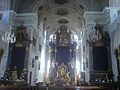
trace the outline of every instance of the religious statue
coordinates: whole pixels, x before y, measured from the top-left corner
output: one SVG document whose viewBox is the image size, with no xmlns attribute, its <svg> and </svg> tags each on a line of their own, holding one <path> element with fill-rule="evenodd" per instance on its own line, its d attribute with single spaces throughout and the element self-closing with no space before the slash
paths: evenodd
<svg viewBox="0 0 120 90">
<path fill-rule="evenodd" d="M 20 76 L 20 80 L 25 80 L 25 76 L 23 72 L 22 72 Z"/>
<path fill-rule="evenodd" d="M 120 44 L 119 46 L 116 50 L 115 48 L 115 54 L 117 59 L 117 63 L 118 75 L 118 79 L 120 82 Z"/>
<path fill-rule="evenodd" d="M 64 30 L 60 35 L 60 37 L 59 44 L 63 46 L 64 46 L 68 45 L 69 41 L 68 39 L 68 35 Z"/>
<path fill-rule="evenodd" d="M 57 73 L 57 77 L 62 78 L 66 77 L 65 76 L 65 69 L 62 67 L 63 68 L 59 68 Z"/>
<path fill-rule="evenodd" d="M 67 66 L 63 63 L 58 67 L 57 72 L 57 78 L 61 78 L 62 79 L 66 82 L 69 82 L 70 81 L 69 72 L 67 70 Z"/>
<path fill-rule="evenodd" d="M 58 68 L 57 75 L 57 77 L 59 77 L 63 78 L 65 75 L 66 71 L 66 67 L 63 62 Z"/>
<path fill-rule="evenodd" d="M 17 67 L 15 65 L 12 71 L 12 80 L 17 80 L 18 79 L 17 72 Z"/>
<path fill-rule="evenodd" d="M 77 74 L 76 79 L 76 85 L 79 86 L 80 84 L 80 76 L 81 78 L 80 74 Z"/>
<path fill-rule="evenodd" d="M 44 76 L 44 82 L 46 85 L 50 83 L 49 76 L 50 75 L 46 74 Z"/>
<path fill-rule="evenodd" d="M 6 69 L 3 79 L 5 80 L 9 80 L 9 73 Z"/>
<path fill-rule="evenodd" d="M 23 77 L 24 81 L 28 82 L 27 81 L 27 69 L 23 69 Z"/>
<path fill-rule="evenodd" d="M 18 31 L 16 37 L 17 37 L 17 41 L 25 40 L 29 40 L 29 38 L 26 32 L 26 29 L 28 29 L 24 26 L 22 25 L 17 27 Z"/>
</svg>

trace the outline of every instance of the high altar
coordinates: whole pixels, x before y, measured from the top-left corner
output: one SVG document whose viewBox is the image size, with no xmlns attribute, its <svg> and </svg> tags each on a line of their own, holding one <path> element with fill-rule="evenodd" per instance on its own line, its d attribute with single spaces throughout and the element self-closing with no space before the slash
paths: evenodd
<svg viewBox="0 0 120 90">
<path fill-rule="evenodd" d="M 61 26 L 59 31 L 55 32 L 54 34 L 50 36 L 49 46 L 50 46 L 49 50 L 50 58 L 51 59 L 50 62 L 49 74 L 49 78 L 50 82 L 53 82 L 57 80 L 60 80 L 65 83 L 71 83 L 75 82 L 75 74 L 76 70 L 75 66 L 76 60 L 76 52 L 77 42 L 73 34 L 70 30 L 67 30 L 67 26 Z"/>
</svg>

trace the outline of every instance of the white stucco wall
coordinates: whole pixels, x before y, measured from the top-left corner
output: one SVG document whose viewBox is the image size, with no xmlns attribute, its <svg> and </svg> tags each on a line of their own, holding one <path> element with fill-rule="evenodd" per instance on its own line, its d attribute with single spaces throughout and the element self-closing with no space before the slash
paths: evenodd
<svg viewBox="0 0 120 90">
<path fill-rule="evenodd" d="M 118 48 L 118 47 L 120 44 L 120 32 L 119 28 L 115 28 L 117 29 L 111 34 L 111 50 L 112 64 L 112 68 L 114 76 L 114 79 L 116 82 L 118 73 L 117 68 L 117 60 L 116 62 L 117 59 L 114 53 L 116 48 Z"/>
<path fill-rule="evenodd" d="M 119 7 L 120 5 L 120 0 L 109 0 L 109 6 L 114 7 Z"/>
<path fill-rule="evenodd" d="M 1 60 L 0 65 L 0 78 L 4 76 L 4 73 L 6 69 L 8 60 L 8 56 L 9 44 L 3 41 L 2 42 L 2 37 L 5 33 L 6 32 L 10 31 L 9 30 L 8 26 L 9 28 L 9 23 L 10 19 L 9 16 L 9 11 L 5 10 L 7 11 L 0 11 L 0 14 L 2 14 L 2 17 L 0 21 L 0 48 L 3 48 L 4 49 L 4 53 Z"/>
</svg>

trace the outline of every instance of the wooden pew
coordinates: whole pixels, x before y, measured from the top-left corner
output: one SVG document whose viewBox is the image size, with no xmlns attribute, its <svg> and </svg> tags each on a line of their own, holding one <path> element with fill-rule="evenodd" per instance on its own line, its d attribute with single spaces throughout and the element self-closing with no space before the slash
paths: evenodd
<svg viewBox="0 0 120 90">
<path fill-rule="evenodd" d="M 23 87 L 15 86 L 2 86 L 1 85 L 0 90 L 39 90 L 38 87 L 34 86 L 21 86 Z M 40 90 L 41 90 L 41 89 L 40 88 Z"/>
</svg>

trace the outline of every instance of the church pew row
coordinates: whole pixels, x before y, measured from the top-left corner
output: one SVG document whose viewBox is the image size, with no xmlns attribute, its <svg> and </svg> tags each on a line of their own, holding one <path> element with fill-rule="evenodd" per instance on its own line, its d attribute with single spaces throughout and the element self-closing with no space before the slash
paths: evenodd
<svg viewBox="0 0 120 90">
<path fill-rule="evenodd" d="M 74 88 L 68 87 L 43 87 L 29 86 L 19 86 L 21 87 L 17 86 L 2 86 L 1 85 L 0 90 L 106 90 L 108 89 L 99 88 L 95 87 L 97 88 L 93 87 L 78 87 L 80 88 L 72 87 Z"/>
<path fill-rule="evenodd" d="M 0 90 L 39 90 L 38 87 L 32 86 L 0 86 Z"/>
</svg>

